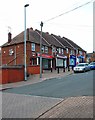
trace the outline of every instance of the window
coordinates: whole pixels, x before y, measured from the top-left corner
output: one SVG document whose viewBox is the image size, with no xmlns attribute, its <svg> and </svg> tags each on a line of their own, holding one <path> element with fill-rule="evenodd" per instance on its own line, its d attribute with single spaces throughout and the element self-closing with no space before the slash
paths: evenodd
<svg viewBox="0 0 95 120">
<path fill-rule="evenodd" d="M 54 47 L 52 47 L 52 53 L 56 53 L 56 48 Z"/>
<path fill-rule="evenodd" d="M 48 53 L 48 48 L 49 47 L 45 46 L 45 53 Z"/>
<path fill-rule="evenodd" d="M 9 49 L 9 54 L 10 56 L 13 55 L 14 52 L 13 49 Z"/>
<path fill-rule="evenodd" d="M 79 51 L 79 54 L 82 55 L 82 51 Z"/>
<path fill-rule="evenodd" d="M 32 43 L 32 51 L 35 51 L 35 43 Z"/>
<path fill-rule="evenodd" d="M 59 53 L 59 48 L 57 48 L 56 51 L 56 53 Z"/>
<path fill-rule="evenodd" d="M 66 48 L 66 53 L 68 53 L 68 48 Z"/>
<path fill-rule="evenodd" d="M 62 48 L 62 54 L 64 54 L 64 50 Z"/>
<path fill-rule="evenodd" d="M 75 55 L 75 51 L 73 50 L 72 49 L 72 54 Z"/>
<path fill-rule="evenodd" d="M 43 53 L 44 51 L 44 47 L 43 45 L 41 50 L 42 50 Z"/>
<path fill-rule="evenodd" d="M 78 54 L 78 48 L 76 51 L 76 54 Z"/>
<path fill-rule="evenodd" d="M 59 53 L 61 53 L 61 48 L 59 48 Z"/>
<path fill-rule="evenodd" d="M 73 53 L 72 49 L 70 52 L 71 56 Z"/>
</svg>

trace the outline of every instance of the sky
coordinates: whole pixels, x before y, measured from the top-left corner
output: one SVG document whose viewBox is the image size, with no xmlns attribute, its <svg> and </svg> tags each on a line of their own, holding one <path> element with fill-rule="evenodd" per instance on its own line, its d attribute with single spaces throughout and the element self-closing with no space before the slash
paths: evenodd
<svg viewBox="0 0 95 120">
<path fill-rule="evenodd" d="M 86 51 L 89 52 L 87 53 L 93 52 L 93 48 L 95 50 L 93 47 L 93 2 L 94 0 L 90 3 L 73 11 L 70 10 L 72 10 L 92 0 L 0 0 L 0 41 L 0 46 L 7 42 L 8 38 L 8 32 L 12 31 L 11 32 L 12 34 L 12 38 L 19 34 L 20 32 L 24 31 L 24 6 L 25 4 L 29 4 L 29 5 L 26 9 L 26 27 L 28 28 L 32 27 L 35 31 L 35 29 L 41 30 L 40 24 L 42 20 L 43 24 L 44 22 L 42 30 L 44 32 L 49 32 L 49 34 L 52 34 L 59 35 L 62 37 L 66 37 L 72 40 Z M 65 12 L 70 11 L 72 11 L 68 13 Z"/>
</svg>

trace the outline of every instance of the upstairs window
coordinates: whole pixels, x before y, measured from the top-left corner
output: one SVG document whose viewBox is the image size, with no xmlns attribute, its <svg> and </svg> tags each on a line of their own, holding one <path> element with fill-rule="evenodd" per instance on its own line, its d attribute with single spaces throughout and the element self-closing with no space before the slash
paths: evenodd
<svg viewBox="0 0 95 120">
<path fill-rule="evenodd" d="M 82 55 L 82 51 L 79 51 L 79 54 Z"/>
<path fill-rule="evenodd" d="M 57 48 L 56 51 L 56 53 L 59 53 L 59 48 Z"/>
<path fill-rule="evenodd" d="M 73 49 L 72 54 L 75 55 L 75 51 Z"/>
<path fill-rule="evenodd" d="M 61 48 L 59 48 L 59 53 L 61 53 Z"/>
<path fill-rule="evenodd" d="M 9 49 L 9 54 L 10 56 L 13 55 L 14 52 L 13 49 Z"/>
<path fill-rule="evenodd" d="M 41 49 L 42 51 L 42 53 L 44 53 L 44 49 L 45 49 L 43 45 Z"/>
<path fill-rule="evenodd" d="M 62 54 L 64 54 L 64 49 L 62 49 Z"/>
<path fill-rule="evenodd" d="M 68 53 L 68 48 L 66 48 L 66 53 Z"/>
<path fill-rule="evenodd" d="M 45 53 L 48 53 L 48 48 L 49 47 L 45 46 Z"/>
<path fill-rule="evenodd" d="M 78 48 L 76 51 L 76 54 L 78 54 Z"/>
<path fill-rule="evenodd" d="M 73 50 L 71 50 L 70 52 L 71 56 L 73 54 Z"/>
<path fill-rule="evenodd" d="M 35 43 L 32 43 L 32 51 L 35 51 Z"/>
</svg>

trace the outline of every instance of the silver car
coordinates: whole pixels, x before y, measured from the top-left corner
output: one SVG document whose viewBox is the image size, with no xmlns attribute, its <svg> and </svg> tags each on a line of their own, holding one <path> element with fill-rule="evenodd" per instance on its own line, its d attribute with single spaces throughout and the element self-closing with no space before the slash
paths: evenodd
<svg viewBox="0 0 95 120">
<path fill-rule="evenodd" d="M 79 72 L 85 72 L 90 70 L 90 67 L 88 63 L 80 63 L 74 67 L 74 73 Z"/>
</svg>

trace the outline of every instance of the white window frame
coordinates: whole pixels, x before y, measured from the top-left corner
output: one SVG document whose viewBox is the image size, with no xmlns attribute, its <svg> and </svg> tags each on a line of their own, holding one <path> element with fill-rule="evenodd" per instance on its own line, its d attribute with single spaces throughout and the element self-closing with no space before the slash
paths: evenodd
<svg viewBox="0 0 95 120">
<path fill-rule="evenodd" d="M 64 49 L 62 49 L 62 54 L 64 54 Z"/>
<path fill-rule="evenodd" d="M 70 50 L 70 54 L 72 55 L 73 54 L 73 50 Z"/>
<path fill-rule="evenodd" d="M 45 47 L 44 50 L 45 48 L 45 53 L 48 53 L 48 47 L 46 45 Z"/>
<path fill-rule="evenodd" d="M 66 53 L 68 53 L 68 48 L 66 48 Z"/>
<path fill-rule="evenodd" d="M 35 43 L 32 43 L 31 46 L 32 51 L 35 51 Z"/>
<path fill-rule="evenodd" d="M 10 56 L 13 55 L 14 52 L 13 49 L 9 49 L 9 54 Z"/>
<path fill-rule="evenodd" d="M 82 51 L 79 51 L 79 54 L 82 55 Z"/>
<path fill-rule="evenodd" d="M 45 50 L 45 47 L 43 45 L 41 49 L 42 51 L 43 54 Z"/>
<path fill-rule="evenodd" d="M 60 54 L 61 52 L 61 48 L 60 47 L 58 51 L 59 51 Z"/>
</svg>

